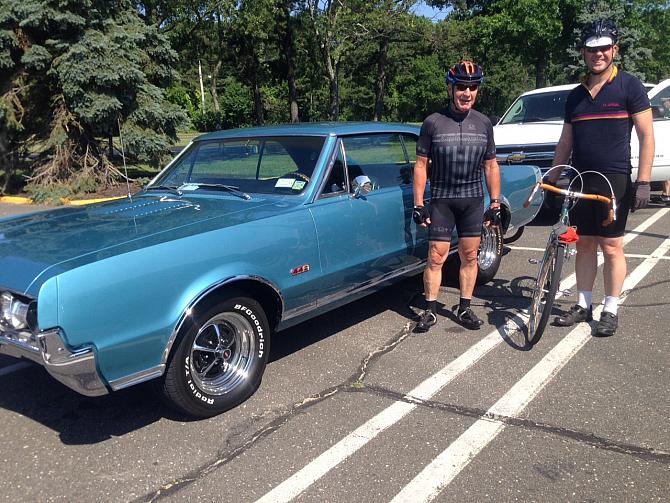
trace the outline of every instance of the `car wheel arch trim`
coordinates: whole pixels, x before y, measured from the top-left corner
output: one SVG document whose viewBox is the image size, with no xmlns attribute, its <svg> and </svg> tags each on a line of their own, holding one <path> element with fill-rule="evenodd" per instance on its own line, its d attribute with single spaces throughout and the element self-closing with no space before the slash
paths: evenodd
<svg viewBox="0 0 670 503">
<path fill-rule="evenodd" d="M 278 306 L 277 313 L 277 321 L 281 319 L 285 304 L 285 300 L 278 287 L 270 281 L 262 277 L 254 275 L 237 275 L 212 284 L 207 288 L 194 297 L 182 312 L 171 334 L 165 347 L 161 361 L 161 365 L 164 369 L 167 363 L 177 338 L 182 331 L 185 323 L 191 319 L 191 315 L 199 304 L 206 300 L 220 288 L 226 286 L 233 286 L 244 281 L 251 281 L 269 288 L 273 291 L 277 301 Z"/>
</svg>

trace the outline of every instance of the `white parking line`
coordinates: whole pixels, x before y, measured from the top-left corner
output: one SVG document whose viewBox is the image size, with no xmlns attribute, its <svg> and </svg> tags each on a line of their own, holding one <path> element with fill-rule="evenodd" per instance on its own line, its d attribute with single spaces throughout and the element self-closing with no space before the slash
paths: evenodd
<svg viewBox="0 0 670 503">
<path fill-rule="evenodd" d="M 0 376 L 4 376 L 21 370 L 30 366 L 30 363 L 26 362 L 20 362 L 13 364 L 6 367 L 0 368 Z"/>
<path fill-rule="evenodd" d="M 399 421 L 419 404 L 403 402 L 396 402 L 391 405 L 345 437 L 332 447 L 259 499 L 256 503 L 270 503 L 287 502 L 296 497 L 329 471 L 346 459 L 382 432 Z M 441 370 L 424 381 L 407 395 L 413 399 L 427 400 L 438 392 L 446 385 L 484 356 L 503 340 L 497 330 L 489 334 L 459 357 Z"/>
<path fill-rule="evenodd" d="M 544 248 L 527 247 L 513 246 L 509 246 L 510 250 L 529 251 L 540 252 L 544 252 Z M 644 259 L 651 258 L 653 255 L 641 254 L 626 253 L 625 256 L 627 258 Z M 670 257 L 666 256 L 658 258 L 661 260 L 670 260 Z M 603 255 L 601 251 L 598 251 L 598 257 Z"/>
<path fill-rule="evenodd" d="M 591 327 L 586 324 L 580 324 L 563 339 L 497 402 L 487 412 L 486 417 L 478 420 L 444 451 L 438 456 L 392 499 L 391 503 L 405 503 L 430 502 L 466 467 L 475 456 L 493 440 L 507 425 L 494 417 L 498 416 L 508 417 L 517 417 L 534 398 L 591 338 Z M 628 293 L 643 279 L 670 249 L 670 237 L 655 250 L 651 257 L 638 266 L 626 279 L 623 290 Z M 594 310 L 595 319 L 603 309 L 601 305 Z M 625 293 L 620 300 L 625 301 Z"/>
<path fill-rule="evenodd" d="M 650 227 L 664 216 L 670 212 L 670 208 L 664 208 L 654 213 L 634 229 L 630 231 L 627 231 L 623 238 L 624 247 L 633 240 L 641 235 Z M 557 299 L 564 295 L 564 290 L 569 289 L 572 285 L 576 284 L 576 277 L 575 273 L 573 273 L 561 281 L 559 287 L 560 291 L 557 295 Z M 602 254 L 599 254 L 597 261 L 598 268 L 605 262 Z"/>
<path fill-rule="evenodd" d="M 402 402 L 396 402 L 369 420 L 263 496 L 256 503 L 272 503 L 287 502 L 299 495 L 315 482 L 385 430 L 399 421 L 415 408 L 417 404 Z M 451 363 L 424 381 L 407 394 L 410 399 L 427 400 L 439 392 L 442 388 L 488 353 L 504 339 L 501 335 L 505 330 L 505 326 L 497 328 Z M 664 209 L 653 215 L 624 237 L 624 245 L 638 236 L 670 210 Z M 561 282 L 561 289 L 567 289 L 575 285 L 575 275 L 573 274 Z M 523 320 L 517 320 L 517 325 L 523 325 Z"/>
</svg>

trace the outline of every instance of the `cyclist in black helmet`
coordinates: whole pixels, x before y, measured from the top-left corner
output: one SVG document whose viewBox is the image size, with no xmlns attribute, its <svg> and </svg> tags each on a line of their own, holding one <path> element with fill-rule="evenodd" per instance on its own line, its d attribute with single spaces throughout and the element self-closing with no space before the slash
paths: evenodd
<svg viewBox="0 0 670 503">
<path fill-rule="evenodd" d="M 598 336 L 613 336 L 618 326 L 618 304 L 627 268 L 623 248 L 623 238 L 628 212 L 645 207 L 649 201 L 651 168 L 654 155 L 653 117 L 649 100 L 643 84 L 635 77 L 618 69 L 613 63 L 618 51 L 618 30 L 611 20 L 599 20 L 584 26 L 581 53 L 588 71 L 580 86 L 571 91 L 567 99 L 563 130 L 555 152 L 554 165 L 565 164 L 572 155 L 572 163 L 580 172 L 596 171 L 605 175 L 609 184 L 601 176 L 587 173 L 583 176 L 583 191 L 610 196 L 610 183 L 618 204 L 616 222 L 603 228 L 603 205 L 597 202 L 581 201 L 572 209 L 571 220 L 579 229 L 580 239 L 576 244 L 577 253 L 575 262 L 578 296 L 577 303 L 566 314 L 555 319 L 555 325 L 568 326 L 592 320 L 592 290 L 597 273 L 597 249 L 601 249 L 604 256 L 603 270 L 605 293 L 604 306 L 594 334 Z M 639 166 L 636 183 L 631 181 L 631 130 L 634 125 L 639 139 Z M 548 180 L 554 183 L 560 174 L 555 169 Z"/>
<path fill-rule="evenodd" d="M 427 264 L 424 273 L 424 291 L 426 306 L 420 317 L 415 331 L 424 332 L 437 322 L 436 303 L 442 276 L 442 267 L 449 253 L 452 232 L 455 226 L 458 236 L 458 252 L 461 260 L 460 273 L 460 301 L 455 314 L 459 322 L 468 329 L 478 329 L 483 323 L 471 309 L 470 304 L 477 275 L 477 258 L 482 226 L 482 217 L 495 223 L 500 221 L 500 174 L 496 160 L 492 124 L 486 116 L 474 110 L 479 87 L 484 79 L 481 67 L 470 61 L 462 61 L 449 69 L 446 79 L 451 102 L 446 109 L 428 116 L 423 123 L 416 149 L 417 156 L 414 172 L 414 219 L 417 224 L 428 229 L 429 248 Z M 491 196 L 489 208 L 484 212 L 483 172 Z M 430 178 L 430 208 L 423 205 L 427 178 Z M 428 170 L 428 158 L 432 162 Z"/>
</svg>

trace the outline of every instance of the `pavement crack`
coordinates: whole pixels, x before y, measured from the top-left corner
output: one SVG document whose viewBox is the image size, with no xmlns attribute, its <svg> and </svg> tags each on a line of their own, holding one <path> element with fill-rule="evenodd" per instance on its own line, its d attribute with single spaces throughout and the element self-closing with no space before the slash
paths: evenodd
<svg viewBox="0 0 670 503">
<path fill-rule="evenodd" d="M 367 385 L 365 390 L 370 393 L 419 406 L 448 412 L 462 416 L 467 417 L 498 422 L 508 425 L 533 430 L 538 430 L 556 436 L 573 440 L 579 443 L 600 449 L 634 457 L 647 461 L 670 465 L 670 452 L 621 442 L 596 435 L 597 434 L 562 427 L 532 420 L 490 413 L 482 409 L 422 399 L 373 385 Z"/>
<path fill-rule="evenodd" d="M 272 434 L 297 415 L 302 413 L 311 407 L 337 394 L 349 385 L 348 383 L 329 388 L 315 395 L 310 396 L 294 404 L 285 412 L 252 434 L 245 442 L 238 446 L 219 454 L 215 460 L 206 465 L 202 466 L 180 478 L 163 485 L 159 489 L 134 500 L 136 502 L 154 502 L 170 496 L 207 476 L 215 470 L 231 461 L 261 440 Z"/>
<path fill-rule="evenodd" d="M 288 410 L 256 431 L 246 441 L 239 445 L 219 454 L 215 460 L 194 470 L 182 477 L 165 484 L 158 489 L 135 500 L 135 502 L 154 502 L 170 496 L 203 478 L 215 470 L 231 461 L 263 439 L 271 435 L 297 415 L 302 413 L 311 407 L 333 396 L 342 391 L 363 391 L 366 387 L 365 380 L 369 367 L 384 355 L 393 350 L 410 335 L 415 322 L 409 320 L 403 327 L 388 343 L 370 352 L 362 361 L 356 373 L 343 383 L 329 388 L 317 394 L 305 398 L 299 402 L 294 403 Z"/>
<path fill-rule="evenodd" d="M 372 351 L 363 359 L 357 373 L 353 377 L 349 379 L 348 383 L 355 386 L 356 383 L 363 383 L 367 374 L 369 367 L 377 360 L 394 349 L 411 334 L 411 329 L 416 322 L 408 321 L 404 326 L 387 344 Z"/>
</svg>

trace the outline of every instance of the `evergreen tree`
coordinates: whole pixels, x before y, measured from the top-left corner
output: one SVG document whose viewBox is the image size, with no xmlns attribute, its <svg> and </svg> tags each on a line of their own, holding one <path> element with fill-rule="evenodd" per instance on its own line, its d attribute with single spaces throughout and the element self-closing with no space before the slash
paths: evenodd
<svg viewBox="0 0 670 503">
<path fill-rule="evenodd" d="M 37 141 L 42 149 L 32 176 L 33 183 L 43 184 L 87 178 L 106 183 L 112 182 L 117 174 L 101 141 L 118 133 L 121 127 L 128 151 L 141 161 L 158 165 L 176 138 L 176 129 L 185 119 L 183 109 L 166 101 L 164 91 L 176 77 L 172 68 L 177 57 L 165 38 L 153 27 L 142 22 L 132 2 L 125 0 L 4 0 L 0 25 L 0 56 L 2 105 L 0 121 L 8 139 L 0 140 L 1 153 L 7 158 L 9 151 L 32 141 L 32 149 Z"/>
</svg>

